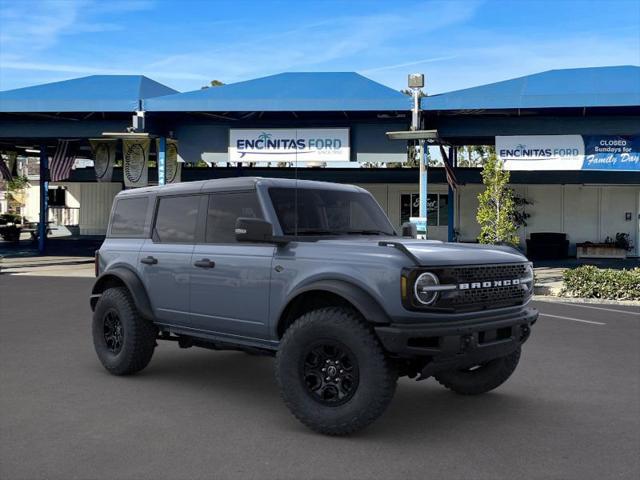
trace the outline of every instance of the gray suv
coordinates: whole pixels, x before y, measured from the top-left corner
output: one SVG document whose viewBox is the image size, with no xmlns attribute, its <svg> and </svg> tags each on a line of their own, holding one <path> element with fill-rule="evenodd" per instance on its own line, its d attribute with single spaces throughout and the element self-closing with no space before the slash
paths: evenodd
<svg viewBox="0 0 640 480">
<path fill-rule="evenodd" d="M 493 390 L 508 379 L 519 362 L 522 346 L 539 314 L 528 305 L 533 291 L 533 266 L 517 251 L 509 247 L 443 243 L 399 236 L 372 195 L 359 187 L 319 182 L 261 178 L 234 178 L 121 191 L 114 201 L 106 239 L 96 255 L 96 279 L 90 301 L 93 312 L 93 340 L 99 360 L 112 375 L 137 373 L 148 364 L 159 340 L 176 341 L 180 347 L 197 347 L 274 355 L 276 376 L 285 404 L 302 423 L 323 434 L 344 435 L 365 427 L 382 414 L 392 399 L 399 375 L 421 380 L 431 377 L 452 391 L 469 396 Z"/>
</svg>

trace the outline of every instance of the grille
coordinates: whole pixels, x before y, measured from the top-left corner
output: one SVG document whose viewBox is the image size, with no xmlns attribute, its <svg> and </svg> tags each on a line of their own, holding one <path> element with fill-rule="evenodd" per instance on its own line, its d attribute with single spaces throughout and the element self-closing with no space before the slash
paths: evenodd
<svg viewBox="0 0 640 480">
<path fill-rule="evenodd" d="M 525 285 L 502 286 L 442 292 L 435 303 L 434 307 L 454 309 L 458 311 L 467 311 L 480 310 L 522 304 L 528 297 L 530 293 Z M 501 280 L 521 279 L 527 275 L 527 264 L 507 264 L 505 265 L 489 265 L 443 268 L 435 271 L 439 278 L 441 284 L 454 284 Z"/>
</svg>

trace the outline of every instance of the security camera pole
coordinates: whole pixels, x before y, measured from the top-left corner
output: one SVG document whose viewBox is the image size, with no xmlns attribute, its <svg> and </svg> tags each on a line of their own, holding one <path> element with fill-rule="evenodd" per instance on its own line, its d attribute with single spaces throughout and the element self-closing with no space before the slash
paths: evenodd
<svg viewBox="0 0 640 480">
<path fill-rule="evenodd" d="M 417 223 L 418 238 L 426 238 L 427 228 L 427 168 L 426 164 L 427 158 L 424 139 L 419 139 L 416 153 L 419 165 L 419 220 Z M 424 75 L 417 73 L 408 75 L 408 85 L 411 90 L 413 101 L 411 130 L 416 131 L 420 129 L 419 120 L 420 98 L 421 89 L 424 87 Z M 414 223 L 414 218 L 410 220 Z"/>
</svg>

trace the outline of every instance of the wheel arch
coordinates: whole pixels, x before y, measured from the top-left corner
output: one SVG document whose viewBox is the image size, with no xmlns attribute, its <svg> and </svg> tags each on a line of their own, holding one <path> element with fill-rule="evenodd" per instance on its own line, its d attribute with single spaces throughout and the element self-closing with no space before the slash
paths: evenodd
<svg viewBox="0 0 640 480">
<path fill-rule="evenodd" d="M 144 285 L 138 275 L 127 267 L 115 267 L 100 275 L 96 280 L 92 289 L 90 300 L 91 309 L 94 310 L 97 302 L 103 292 L 109 288 L 118 287 L 125 287 L 129 291 L 137 309 L 144 318 L 152 320 L 154 316 L 150 301 Z"/>
<path fill-rule="evenodd" d="M 378 301 L 360 287 L 344 280 L 320 280 L 304 286 L 296 290 L 288 297 L 284 307 L 279 314 L 276 329 L 277 335 L 280 339 L 288 327 L 300 316 L 309 311 L 328 306 L 344 306 L 356 310 L 368 323 L 385 324 L 390 323 L 389 317 Z"/>
</svg>

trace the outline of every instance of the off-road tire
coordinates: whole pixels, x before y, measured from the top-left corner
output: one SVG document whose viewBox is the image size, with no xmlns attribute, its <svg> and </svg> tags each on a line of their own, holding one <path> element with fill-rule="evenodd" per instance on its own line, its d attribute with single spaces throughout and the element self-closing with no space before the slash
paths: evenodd
<svg viewBox="0 0 640 480">
<path fill-rule="evenodd" d="M 500 386 L 510 377 L 517 367 L 521 353 L 521 349 L 520 348 L 506 356 L 492 360 L 481 366 L 473 370 L 456 370 L 439 373 L 433 376 L 443 386 L 459 394 L 466 395 L 476 395 L 488 392 Z"/>
<path fill-rule="evenodd" d="M 92 331 L 94 347 L 99 358 L 104 367 L 111 373 L 115 375 L 129 375 L 140 371 L 146 367 L 151 359 L 156 344 L 157 328 L 149 321 L 140 315 L 128 290 L 122 287 L 107 289 L 100 297 L 95 307 L 92 324 Z M 121 324 L 122 337 L 121 348 L 115 353 L 109 349 L 105 336 L 105 317 L 110 312 L 115 312 Z"/>
<path fill-rule="evenodd" d="M 398 376 L 396 370 L 386 357 L 376 337 L 357 312 L 343 307 L 330 307 L 311 311 L 298 318 L 286 331 L 282 339 L 276 358 L 276 377 L 284 403 L 298 420 L 316 432 L 334 436 L 350 434 L 367 426 L 379 417 L 386 409 L 394 395 Z M 344 345 L 357 363 L 358 380 L 351 397 L 342 404 L 329 406 L 319 402 L 308 389 L 303 373 L 307 353 L 311 347 L 322 341 L 337 342 Z"/>
</svg>

